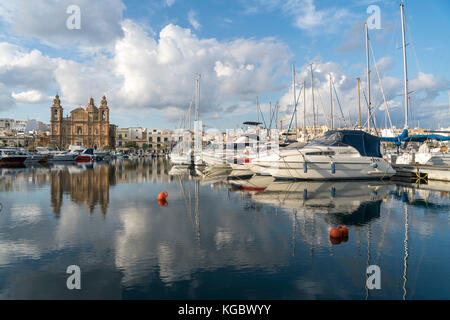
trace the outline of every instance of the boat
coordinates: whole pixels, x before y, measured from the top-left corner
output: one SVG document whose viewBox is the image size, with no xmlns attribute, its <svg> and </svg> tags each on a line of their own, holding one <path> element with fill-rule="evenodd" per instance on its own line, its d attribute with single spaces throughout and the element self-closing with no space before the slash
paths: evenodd
<svg viewBox="0 0 450 320">
<path fill-rule="evenodd" d="M 278 179 L 326 180 L 345 179 L 378 179 L 392 177 L 396 172 L 389 163 L 383 159 L 380 150 L 380 138 L 359 130 L 332 130 L 325 133 L 321 138 L 314 140 L 302 148 L 280 148 L 279 153 L 273 152 L 267 156 L 253 159 L 250 166 L 251 170 L 260 174 L 269 174 Z"/>
<path fill-rule="evenodd" d="M 365 181 L 360 180 L 356 181 L 275 181 L 270 184 L 262 191 L 253 194 L 252 199 L 256 202 L 286 209 L 298 209 L 315 215 L 320 214 L 338 214 L 343 217 L 349 214 L 357 214 L 359 210 L 363 208 L 368 209 L 367 205 L 380 202 L 388 196 L 392 188 L 389 184 L 386 184 L 381 181 Z M 364 218 L 369 218 L 373 213 L 363 210 L 362 214 Z M 351 221 L 347 218 L 346 225 Z M 377 214 L 379 217 L 379 207 Z"/>
<path fill-rule="evenodd" d="M 16 150 L 14 149 L 2 148 L 4 149 L 0 149 L 0 167 L 20 167 L 24 166 L 24 163 L 27 158 L 27 155 L 22 154 Z"/>
<path fill-rule="evenodd" d="M 75 162 L 92 162 L 94 159 L 94 150 L 90 148 L 88 149 L 86 149 L 77 156 L 75 160 L 77 161 Z"/>
</svg>

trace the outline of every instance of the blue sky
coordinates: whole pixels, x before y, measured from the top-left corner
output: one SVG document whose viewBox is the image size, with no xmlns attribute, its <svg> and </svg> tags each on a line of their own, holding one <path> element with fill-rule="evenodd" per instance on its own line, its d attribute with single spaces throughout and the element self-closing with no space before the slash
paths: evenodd
<svg viewBox="0 0 450 320">
<path fill-rule="evenodd" d="M 152 128 L 176 128 L 192 100 L 197 73 L 202 73 L 201 117 L 208 125 L 221 128 L 233 128 L 243 121 L 256 119 L 255 102 L 257 95 L 267 119 L 270 102 L 281 105 L 279 119 L 289 116 L 292 111 L 292 88 L 291 63 L 295 60 L 297 76 L 297 93 L 305 79 L 307 88 L 306 107 L 310 124 L 311 107 L 309 63 L 313 63 L 316 107 L 321 122 L 329 121 L 328 73 L 332 74 L 344 116 L 356 121 L 356 77 L 362 77 L 362 90 L 366 90 L 365 70 L 364 23 L 369 16 L 367 9 L 371 4 L 380 7 L 381 29 L 370 30 L 371 41 L 393 124 L 402 127 L 404 118 L 402 97 L 403 73 L 399 1 L 383 0 L 376 1 L 362 0 L 335 1 L 323 0 L 241 0 L 228 1 L 134 0 L 20 0 L 14 1 L 0 0 L 0 117 L 35 118 L 48 123 L 50 106 L 55 92 L 59 92 L 66 112 L 80 105 L 85 105 L 91 95 L 98 104 L 102 95 L 106 94 L 111 110 L 111 121 L 121 127 L 140 126 Z M 450 111 L 448 91 L 450 87 L 450 65 L 448 54 L 450 47 L 450 3 L 445 0 L 422 1 L 406 0 L 405 5 L 407 24 L 409 74 L 411 94 L 411 126 L 449 127 Z M 373 102 L 377 109 L 377 124 L 384 126 L 385 108 L 378 77 L 372 65 L 372 88 Z M 71 3 L 80 7 L 81 30 L 70 30 L 66 28 L 67 8 Z"/>
</svg>

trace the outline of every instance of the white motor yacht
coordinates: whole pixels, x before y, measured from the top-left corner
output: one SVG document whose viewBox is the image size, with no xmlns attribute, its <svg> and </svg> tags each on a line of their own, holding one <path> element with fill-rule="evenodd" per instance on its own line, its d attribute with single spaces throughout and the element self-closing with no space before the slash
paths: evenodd
<svg viewBox="0 0 450 320">
<path fill-rule="evenodd" d="M 393 176 L 396 172 L 389 163 L 383 159 L 380 150 L 380 142 L 379 138 L 362 131 L 356 130 L 333 130 L 327 132 L 320 138 L 303 147 L 295 148 L 280 148 L 279 154 L 272 152 L 269 156 L 252 159 L 250 167 L 255 173 L 264 174 L 269 174 L 278 179 L 332 180 L 335 179 L 362 179 L 385 178 Z"/>
</svg>

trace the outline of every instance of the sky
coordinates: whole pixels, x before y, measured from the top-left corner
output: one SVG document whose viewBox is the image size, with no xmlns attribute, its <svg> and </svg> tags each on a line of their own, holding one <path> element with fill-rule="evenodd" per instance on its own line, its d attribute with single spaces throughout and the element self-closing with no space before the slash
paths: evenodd
<svg viewBox="0 0 450 320">
<path fill-rule="evenodd" d="M 245 121 L 258 119 L 256 103 L 257 96 L 263 113 L 259 118 L 270 124 L 270 106 L 279 105 L 277 120 L 284 119 L 285 127 L 294 109 L 292 65 L 296 65 L 296 95 L 300 95 L 298 110 L 298 125 L 302 124 L 305 105 L 308 125 L 312 124 L 311 64 L 313 69 L 314 105 L 320 123 L 330 124 L 331 98 L 334 106 L 334 124 L 355 125 L 358 117 L 357 77 L 361 78 L 361 101 L 363 123 L 367 118 L 367 85 L 364 23 L 369 19 L 371 52 L 371 89 L 372 105 L 375 110 L 377 126 L 404 126 L 402 37 L 401 37 L 400 0 L 332 0 L 57 0 L 0 0 L 0 118 L 35 119 L 48 123 L 54 95 L 59 93 L 66 116 L 76 107 L 85 106 L 92 95 L 97 106 L 105 94 L 110 108 L 110 121 L 120 127 L 180 128 L 195 95 L 196 79 L 200 73 L 200 118 L 208 128 L 233 129 Z M 410 127 L 450 127 L 450 2 L 446 0 L 405 0 L 407 51 L 410 111 Z M 330 96 L 330 74 L 335 88 Z M 306 104 L 302 87 L 305 83 Z"/>
</svg>

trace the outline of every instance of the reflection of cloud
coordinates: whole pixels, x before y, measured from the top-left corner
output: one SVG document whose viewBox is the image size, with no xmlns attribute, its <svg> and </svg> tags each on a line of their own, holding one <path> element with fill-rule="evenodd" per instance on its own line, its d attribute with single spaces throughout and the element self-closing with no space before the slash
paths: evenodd
<svg viewBox="0 0 450 320">
<path fill-rule="evenodd" d="M 218 230 L 215 236 L 215 242 L 218 249 L 219 249 L 224 246 L 231 244 L 232 240 L 233 240 L 233 236 L 231 232 L 222 230 Z"/>
<path fill-rule="evenodd" d="M 41 218 L 41 213 L 42 215 L 41 209 L 40 207 L 34 204 L 26 204 L 22 205 L 20 204 L 16 204 L 11 207 L 11 216 L 13 220 L 17 220 L 21 223 L 25 222 L 28 223 L 34 223 L 38 222 Z"/>
<path fill-rule="evenodd" d="M 16 261 L 18 259 L 22 258 L 35 259 L 39 259 L 41 256 L 41 249 L 38 245 L 31 242 L 27 240 L 16 241 L 2 240 L 0 238 L 0 266 L 5 266 Z"/>
</svg>

